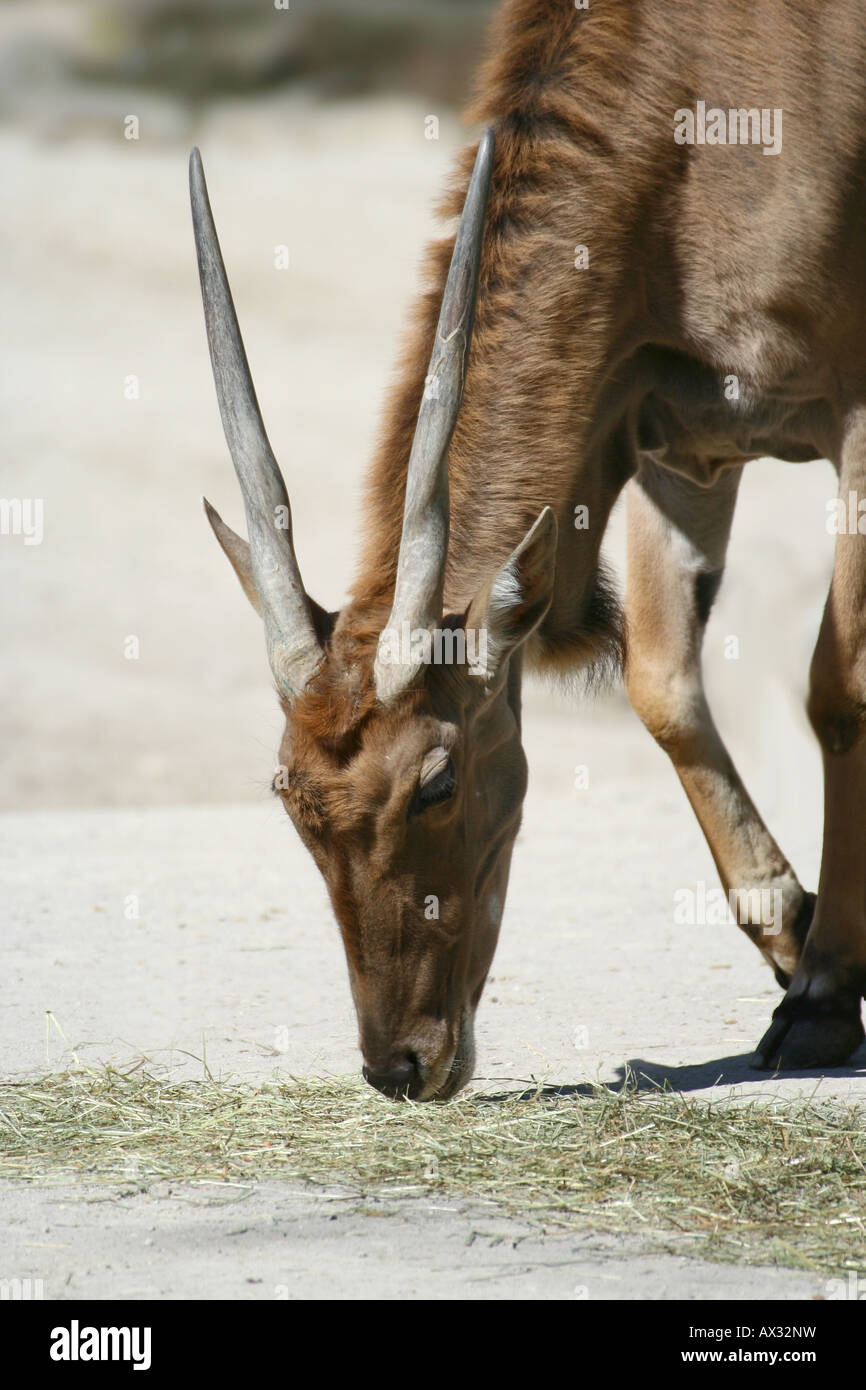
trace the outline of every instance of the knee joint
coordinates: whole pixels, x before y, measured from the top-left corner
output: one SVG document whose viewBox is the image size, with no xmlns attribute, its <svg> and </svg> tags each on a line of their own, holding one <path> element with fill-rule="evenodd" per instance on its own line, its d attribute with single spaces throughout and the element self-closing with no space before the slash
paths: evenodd
<svg viewBox="0 0 866 1390">
<path fill-rule="evenodd" d="M 821 682 L 813 676 L 807 706 L 809 720 L 823 750 L 831 755 L 843 755 L 852 751 L 866 734 L 866 699 L 859 699 L 846 689 Z"/>
<path fill-rule="evenodd" d="M 681 747 L 698 732 L 701 724 L 703 704 L 703 694 L 699 679 L 693 672 L 631 662 L 627 665 L 625 680 L 628 697 L 633 709 L 656 741 L 666 751 L 671 752 Z"/>
</svg>

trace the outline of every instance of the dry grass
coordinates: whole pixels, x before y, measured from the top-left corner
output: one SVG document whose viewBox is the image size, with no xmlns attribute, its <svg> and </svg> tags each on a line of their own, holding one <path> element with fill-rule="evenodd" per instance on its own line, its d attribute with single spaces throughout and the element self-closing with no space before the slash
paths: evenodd
<svg viewBox="0 0 866 1390">
<path fill-rule="evenodd" d="M 766 1262 L 824 1271 L 866 1268 L 866 1135 L 859 1109 L 824 1103 L 708 1103 L 669 1093 L 645 1095 L 589 1087 L 579 1096 L 539 1090 L 504 1096 L 469 1093 L 443 1106 L 394 1105 L 355 1080 L 277 1080 L 259 1087 L 211 1079 L 172 1083 L 137 1069 L 124 1073 L 110 1069 L 67 1072 L 0 1086 L 0 1178 L 38 1182 L 88 1181 L 144 1187 L 159 1181 L 211 1180 L 250 1183 L 263 1179 L 341 1185 L 359 1196 L 434 1193 L 492 1202 L 502 1210 L 546 1227 L 640 1233 L 647 1245 L 751 1263 Z"/>
</svg>

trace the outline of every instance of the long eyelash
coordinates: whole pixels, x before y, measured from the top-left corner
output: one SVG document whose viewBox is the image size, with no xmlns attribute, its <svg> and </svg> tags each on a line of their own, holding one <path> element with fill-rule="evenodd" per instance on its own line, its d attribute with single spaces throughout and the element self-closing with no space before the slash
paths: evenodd
<svg viewBox="0 0 866 1390">
<path fill-rule="evenodd" d="M 453 768 L 450 763 L 443 771 L 430 785 L 428 789 L 418 787 L 407 809 L 407 820 L 410 820 L 429 808 L 450 798 L 455 788 L 455 778 Z"/>
<path fill-rule="evenodd" d="M 455 784 L 453 773 L 449 772 L 440 775 L 432 785 L 433 789 L 428 792 L 420 788 L 420 800 L 425 807 L 434 805 L 449 798 L 453 792 Z"/>
</svg>

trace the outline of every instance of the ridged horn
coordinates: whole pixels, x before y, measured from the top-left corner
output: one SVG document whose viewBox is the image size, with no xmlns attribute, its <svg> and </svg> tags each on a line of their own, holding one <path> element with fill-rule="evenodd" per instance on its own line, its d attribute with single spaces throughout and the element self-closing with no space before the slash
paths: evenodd
<svg viewBox="0 0 866 1390">
<path fill-rule="evenodd" d="M 448 452 L 460 408 L 471 343 L 484 226 L 494 158 L 494 135 L 489 128 L 481 138 L 458 230 L 408 464 L 403 524 L 393 603 L 386 631 L 399 637 L 406 622 L 411 630 L 437 627 L 441 621 L 449 526 Z M 395 643 L 382 643 L 373 668 L 378 698 L 389 701 L 414 681 L 420 667 L 387 661 Z"/>
<path fill-rule="evenodd" d="M 318 666 L 322 653 L 294 551 L 290 507 L 285 484 L 264 429 L 213 219 L 200 154 L 195 148 L 190 155 L 190 196 L 208 344 L 224 432 L 241 490 L 246 514 L 252 572 L 264 624 L 269 660 L 280 695 L 294 701 Z"/>
</svg>

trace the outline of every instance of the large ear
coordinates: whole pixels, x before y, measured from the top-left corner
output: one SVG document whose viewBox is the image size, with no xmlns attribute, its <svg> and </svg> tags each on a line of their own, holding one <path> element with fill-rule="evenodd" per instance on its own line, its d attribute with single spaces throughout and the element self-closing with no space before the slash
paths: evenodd
<svg viewBox="0 0 866 1390">
<path fill-rule="evenodd" d="M 262 614 L 260 599 L 254 581 L 249 544 L 234 532 L 222 519 L 206 498 L 202 498 L 205 513 L 218 542 L 233 568 L 248 599 L 261 618 Z"/>
<path fill-rule="evenodd" d="M 512 652 L 529 637 L 546 613 L 552 598 L 555 575 L 557 525 L 554 511 L 548 505 L 542 512 L 519 546 L 515 549 L 490 584 L 473 599 L 467 612 L 464 627 L 475 634 L 475 651 L 486 652 L 486 659 L 480 661 L 477 673 L 489 680 L 494 678 Z"/>
<path fill-rule="evenodd" d="M 233 531 L 223 520 L 206 498 L 202 498 L 205 513 L 220 546 L 230 563 L 249 601 L 259 615 L 263 617 L 260 598 L 255 583 L 249 543 Z M 319 641 L 323 643 L 329 639 L 340 613 L 325 611 L 310 595 L 305 595 L 311 619 Z"/>
</svg>

